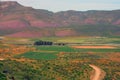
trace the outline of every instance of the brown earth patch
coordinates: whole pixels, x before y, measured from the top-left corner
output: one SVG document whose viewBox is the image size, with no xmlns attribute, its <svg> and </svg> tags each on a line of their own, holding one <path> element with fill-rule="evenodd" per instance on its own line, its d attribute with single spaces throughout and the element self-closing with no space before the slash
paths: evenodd
<svg viewBox="0 0 120 80">
<path fill-rule="evenodd" d="M 116 62 L 120 62 L 120 52 L 116 53 L 112 53 L 108 55 L 109 59 L 112 61 Z"/>
<path fill-rule="evenodd" d="M 20 62 L 35 62 L 36 60 L 29 59 L 25 58 L 18 58 L 20 59 L 14 58 L 10 58 L 10 60 L 12 60 Z"/>
<path fill-rule="evenodd" d="M 70 46 L 73 48 L 78 48 L 87 49 L 85 48 L 92 49 L 113 49 L 117 47 L 114 46 L 105 45 L 101 46 Z"/>
</svg>

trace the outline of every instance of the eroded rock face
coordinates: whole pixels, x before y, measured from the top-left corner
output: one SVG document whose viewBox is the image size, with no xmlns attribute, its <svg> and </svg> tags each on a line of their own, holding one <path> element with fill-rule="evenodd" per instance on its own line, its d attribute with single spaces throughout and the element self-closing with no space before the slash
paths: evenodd
<svg viewBox="0 0 120 80">
<path fill-rule="evenodd" d="M 107 24 L 119 26 L 120 24 L 120 10 L 106 11 L 96 11 L 90 10 L 92 11 L 86 11 L 84 12 L 71 10 L 67 11 L 63 11 L 54 13 L 50 11 L 39 9 L 34 9 L 30 7 L 26 7 L 14 1 L 4 1 L 0 3 L 0 33 L 2 32 L 2 34 L 7 34 L 1 30 L 5 30 L 9 31 L 9 36 L 10 34 L 10 33 L 14 34 L 16 34 L 12 32 L 17 32 L 17 34 L 19 30 L 19 32 L 28 31 L 32 31 L 37 30 L 38 32 L 39 33 L 41 29 L 47 32 L 46 29 L 44 30 L 43 28 L 56 28 L 69 26 L 73 26 L 71 29 L 71 30 L 68 31 L 68 29 L 63 30 L 54 29 L 54 32 L 53 30 L 48 31 L 51 36 L 62 36 L 79 35 L 79 28 L 78 30 L 74 29 L 74 25 L 76 26 L 77 25 L 78 27 L 82 25 L 96 25 Z M 117 35 L 120 35 L 117 33 L 120 33 L 120 31 L 118 28 L 113 30 L 116 30 L 111 32 L 116 32 Z M 83 33 L 82 30 L 81 33 Z M 101 30 L 100 28 L 99 30 Z M 27 34 L 28 36 L 28 33 Z"/>
<path fill-rule="evenodd" d="M 15 1 L 5 1 L 0 3 L 1 8 L 6 9 L 4 8 L 14 7 L 23 6 L 21 5 Z"/>
<path fill-rule="evenodd" d="M 20 4 L 14 1 L 4 1 L 6 2 L 1 2 L 0 5 L 1 13 L 3 14 L 3 18 L 0 18 L 0 21 L 5 19 L 2 19 L 7 16 L 8 17 L 14 14 L 14 15 L 18 15 L 20 16 L 19 19 L 24 19 L 28 21 L 34 21 L 34 19 L 37 24 L 39 20 L 39 23 L 43 22 L 42 23 L 42 24 L 46 22 L 48 23 L 52 23 L 56 24 L 65 25 L 78 24 L 76 25 L 91 24 L 102 24 L 100 23 L 109 24 L 107 23 L 111 24 L 115 24 L 118 25 L 120 18 L 119 13 L 120 15 L 120 10 L 106 11 L 88 11 L 84 12 L 71 10 L 69 11 L 65 11 L 54 13 L 46 10 L 38 9 L 34 9 L 30 7 L 27 7 L 23 6 Z M 13 16 L 11 17 L 15 18 L 17 17 Z M 38 24 L 37 26 L 39 26 Z M 12 12 L 13 11 L 15 12 Z"/>
</svg>

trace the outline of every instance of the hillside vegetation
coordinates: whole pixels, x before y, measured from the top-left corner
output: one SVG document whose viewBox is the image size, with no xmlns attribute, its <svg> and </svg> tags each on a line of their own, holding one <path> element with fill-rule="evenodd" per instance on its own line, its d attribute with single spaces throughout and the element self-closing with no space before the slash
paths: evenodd
<svg viewBox="0 0 120 80">
<path fill-rule="evenodd" d="M 120 18 L 119 13 L 120 15 L 120 10 L 104 11 L 96 11 L 92 10 L 88 11 L 73 11 L 73 10 L 57 12 L 56 13 L 46 10 L 39 9 L 35 9 L 31 7 L 26 7 L 14 1 L 2 1 L 1 3 L 1 7 L 0 24 L 0 36 L 4 36 L 15 37 L 32 37 L 36 38 L 41 37 L 58 36 L 62 37 L 67 36 L 105 36 L 119 36 L 120 34 Z M 3 6 L 6 5 L 5 7 Z"/>
</svg>

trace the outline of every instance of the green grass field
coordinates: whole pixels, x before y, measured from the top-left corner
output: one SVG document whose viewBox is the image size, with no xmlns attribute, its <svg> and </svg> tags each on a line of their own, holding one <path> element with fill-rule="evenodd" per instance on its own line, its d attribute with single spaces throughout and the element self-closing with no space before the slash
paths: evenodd
<svg viewBox="0 0 120 80">
<path fill-rule="evenodd" d="M 57 57 L 56 52 L 27 52 L 27 53 L 16 56 L 17 58 L 22 57 L 33 59 L 46 60 L 56 59 Z"/>
<path fill-rule="evenodd" d="M 72 48 L 68 46 L 39 46 L 35 48 L 39 49 L 37 50 L 47 51 L 51 51 L 64 52 L 120 52 L 120 49 L 119 48 L 113 49 L 78 49 Z"/>
<path fill-rule="evenodd" d="M 41 60 L 50 60 L 55 59 L 59 56 L 56 55 L 59 54 L 61 52 L 68 53 L 66 54 L 71 53 L 72 56 L 76 56 L 76 58 L 79 54 L 83 53 L 82 54 L 79 58 L 87 58 L 85 57 L 92 58 L 99 58 L 99 56 L 102 52 L 103 54 L 106 53 L 111 53 L 120 52 L 120 49 L 76 49 L 66 46 L 37 46 L 39 47 L 35 47 L 37 48 L 37 52 L 29 52 L 19 55 L 15 56 L 18 58 L 22 57 L 27 58 Z M 95 53 L 99 55 L 89 55 L 85 53 L 89 53 L 90 52 Z"/>
<path fill-rule="evenodd" d="M 93 44 L 91 45 L 98 44 L 120 44 L 120 38 L 118 37 L 60 37 L 62 38 L 58 37 L 43 37 L 45 38 L 36 39 L 32 39 L 33 41 L 40 40 L 44 40 L 56 42 L 60 42 L 71 43 L 75 43 L 88 44 Z"/>
</svg>

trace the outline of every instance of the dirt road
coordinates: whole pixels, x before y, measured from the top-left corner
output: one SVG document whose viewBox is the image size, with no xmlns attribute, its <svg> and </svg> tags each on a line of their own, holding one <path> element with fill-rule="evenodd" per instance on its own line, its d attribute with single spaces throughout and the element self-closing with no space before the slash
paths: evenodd
<svg viewBox="0 0 120 80">
<path fill-rule="evenodd" d="M 105 72 L 101 69 L 98 67 L 94 65 L 88 65 L 94 69 L 94 72 L 91 76 L 90 80 L 103 80 L 105 76 Z"/>
</svg>

